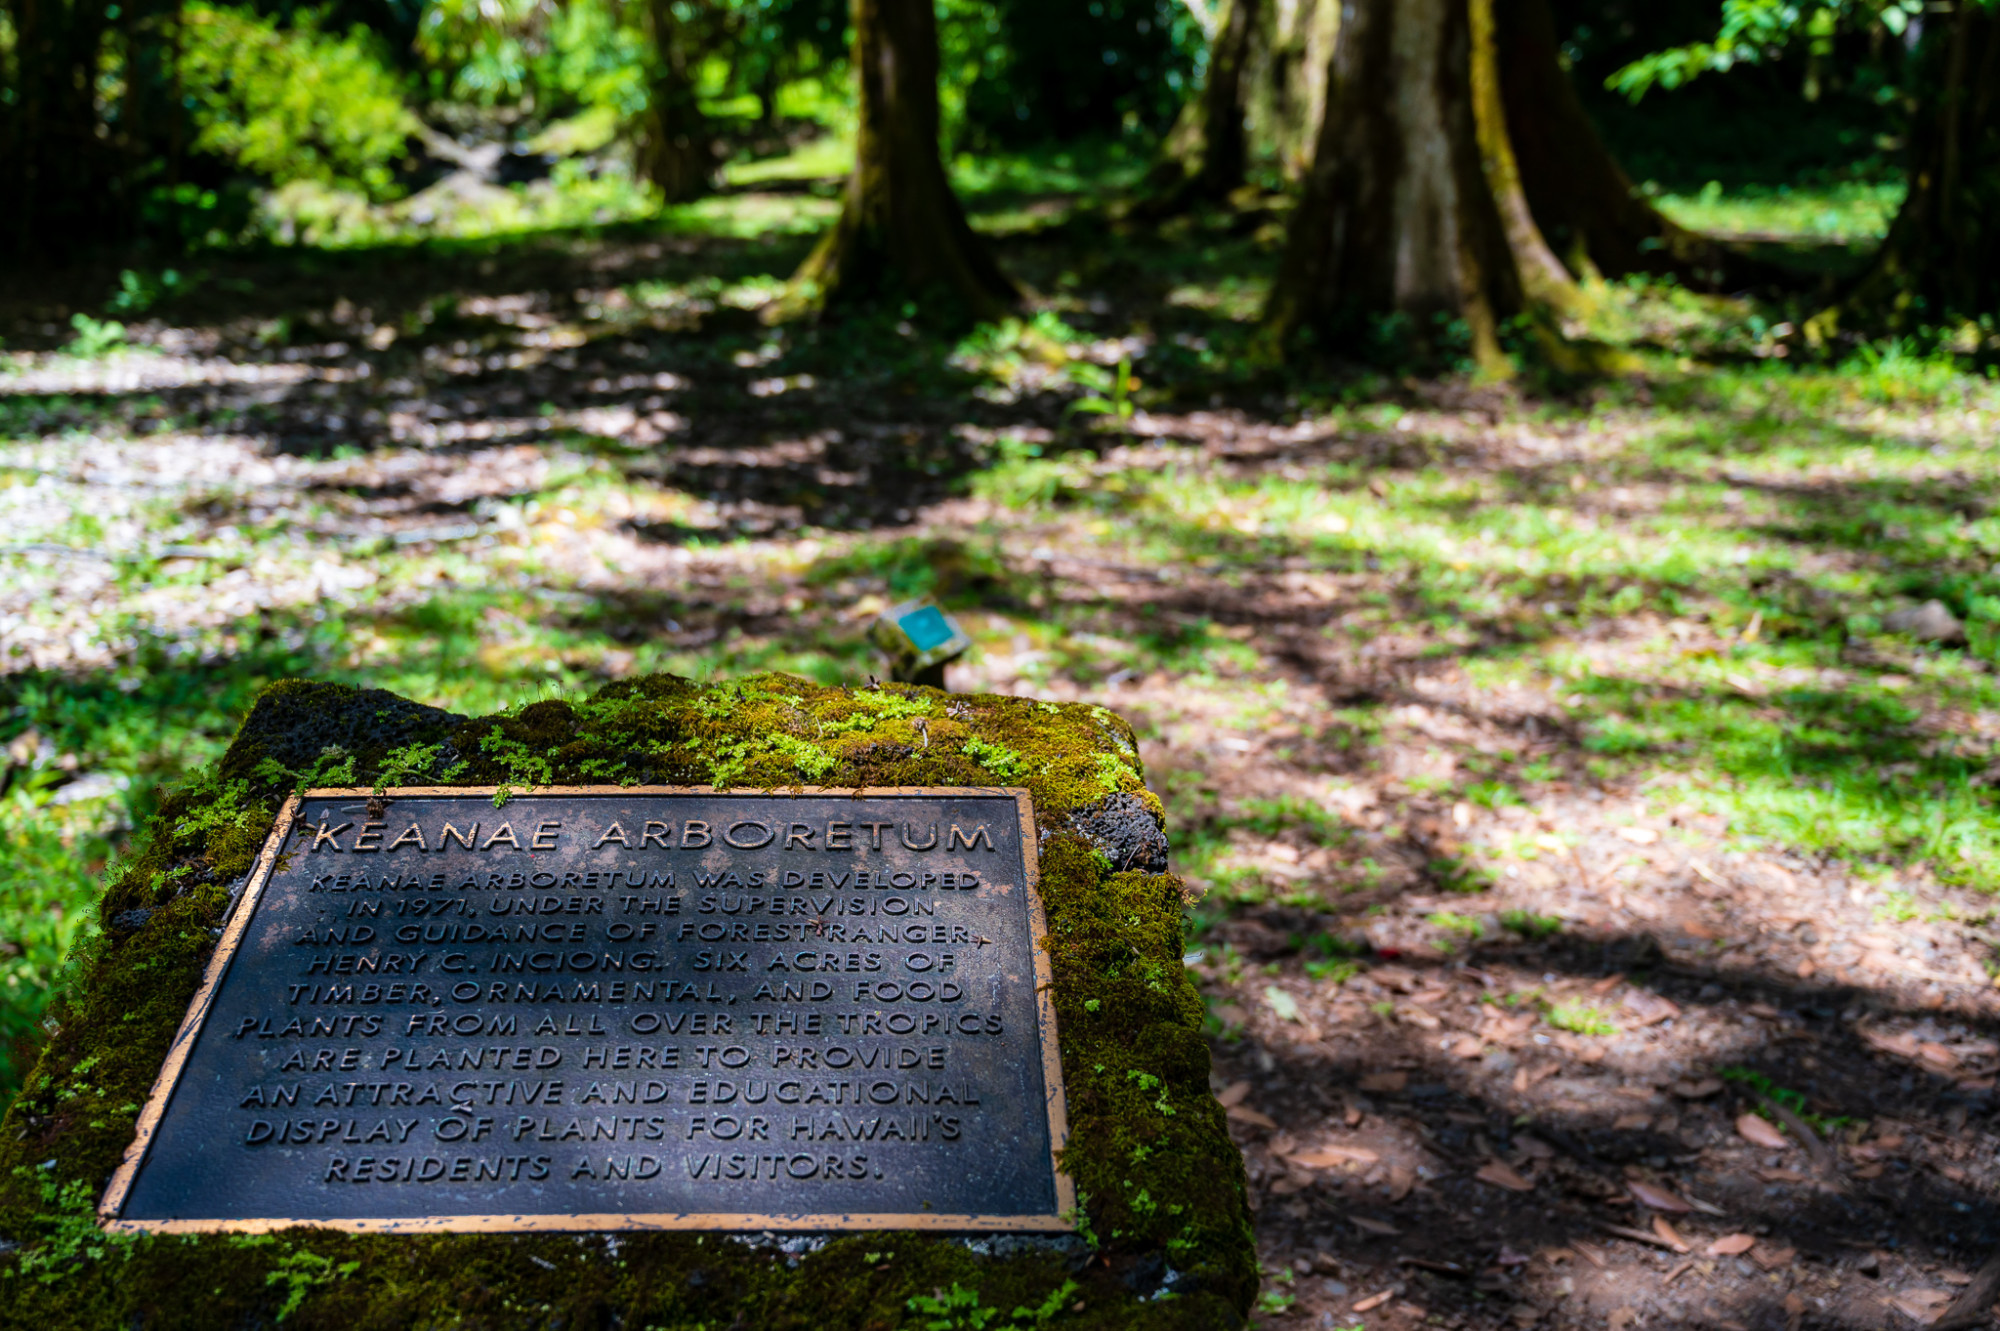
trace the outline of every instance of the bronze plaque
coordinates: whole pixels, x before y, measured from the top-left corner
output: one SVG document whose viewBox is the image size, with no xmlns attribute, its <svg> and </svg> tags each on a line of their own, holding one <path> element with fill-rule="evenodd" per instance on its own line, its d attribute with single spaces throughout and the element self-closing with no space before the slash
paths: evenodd
<svg viewBox="0 0 2000 1331">
<path fill-rule="evenodd" d="M 299 1224 L 365 1232 L 685 1228 L 1067 1230 L 1074 1192 L 1054 1162 L 1067 1132 L 1028 794 L 1014 789 L 812 789 L 775 795 L 644 787 L 543 790 L 495 805 L 493 789 L 313 790 L 286 807 L 246 887 L 99 1210 L 107 1227 L 132 1232 L 258 1231 Z"/>
</svg>

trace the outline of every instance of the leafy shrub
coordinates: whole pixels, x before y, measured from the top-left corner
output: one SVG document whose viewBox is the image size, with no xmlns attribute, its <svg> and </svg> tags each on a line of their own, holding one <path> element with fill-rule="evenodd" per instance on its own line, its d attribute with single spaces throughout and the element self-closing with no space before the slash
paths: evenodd
<svg viewBox="0 0 2000 1331">
<path fill-rule="evenodd" d="M 74 829 L 49 816 L 45 792 L 32 783 L 18 781 L 0 806 L 0 919 L 4 919 L 8 948 L 0 952 L 0 1110 L 18 1090 L 40 1043 L 41 1026 L 65 956 L 78 941 L 93 931 L 97 878 L 92 866 L 106 858 L 110 847 L 100 835 Z"/>
<path fill-rule="evenodd" d="M 359 189 L 379 199 L 394 194 L 392 164 L 404 156 L 406 140 L 418 127 L 395 77 L 378 57 L 366 29 L 358 26 L 341 35 L 326 32 L 317 11 L 299 10 L 288 27 L 246 10 L 193 3 L 182 12 L 183 45 L 179 73 L 197 130 L 193 147 L 225 157 L 243 168 L 278 182 L 305 180 Z"/>
</svg>

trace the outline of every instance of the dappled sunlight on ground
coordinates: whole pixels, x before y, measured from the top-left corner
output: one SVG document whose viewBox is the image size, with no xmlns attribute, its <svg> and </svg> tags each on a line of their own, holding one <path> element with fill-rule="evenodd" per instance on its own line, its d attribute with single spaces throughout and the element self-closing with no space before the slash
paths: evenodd
<svg viewBox="0 0 2000 1331">
<path fill-rule="evenodd" d="M 0 398 L 0 679 L 10 781 L 0 811 L 17 907 L 0 960 L 13 1056 L 26 1056 L 55 959 L 86 916 L 93 867 L 170 781 L 217 754 L 257 687 L 290 674 L 359 681 L 473 712 L 651 671 L 718 677 L 771 668 L 859 684 L 881 668 L 865 630 L 896 599 L 935 593 L 976 638 L 951 686 L 1100 702 L 1134 721 L 1191 889 L 1190 964 L 1209 997 L 1216 1078 L 1252 1171 L 1272 1327 L 1889 1327 L 1935 1311 L 1995 1239 L 1996 914 L 2000 740 L 2000 519 L 1988 515 L 2000 392 L 1939 362 L 1896 350 L 1836 372 L 1764 364 L 1758 330 L 1716 336 L 1738 359 L 1704 369 L 1669 349 L 1642 376 L 1558 395 L 1357 373 L 1282 384 L 1229 370 L 1272 260 L 1270 240 L 1220 227 L 1161 247 L 1086 230 L 1010 239 L 1004 258 L 1049 298 L 1037 319 L 946 339 L 894 319 L 776 332 L 755 320 L 803 242 L 606 235 L 555 247 L 234 263 L 188 304 L 128 330 L 128 349 L 77 357 L 47 312 L 15 311 Z"/>
</svg>

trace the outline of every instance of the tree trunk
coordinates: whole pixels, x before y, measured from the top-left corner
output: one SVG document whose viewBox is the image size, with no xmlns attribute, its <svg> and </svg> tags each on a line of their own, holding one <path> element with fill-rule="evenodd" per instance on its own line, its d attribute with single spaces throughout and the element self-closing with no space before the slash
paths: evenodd
<svg viewBox="0 0 2000 1331">
<path fill-rule="evenodd" d="M 774 321 L 815 309 L 894 296 L 942 301 L 976 317 L 993 316 L 1017 304 L 1020 294 L 970 227 L 945 174 L 939 153 L 938 50 L 936 19 L 931 0 L 852 0 L 853 60 L 860 92 L 855 164 L 838 221 L 795 274 L 789 291 L 766 315 Z"/>
<path fill-rule="evenodd" d="M 774 53 L 767 57 L 756 81 L 755 89 L 759 104 L 758 128 L 766 134 L 778 132 L 780 121 L 778 98 L 782 83 L 780 58 Z"/>
<path fill-rule="evenodd" d="M 97 242 L 124 238 L 130 225 L 121 157 L 104 138 L 95 100 L 100 61 L 109 25 L 104 0 L 14 0 L 8 8 L 15 36 L 13 97 L 0 107 L 0 198 L 8 201 L 0 213 L 0 247 L 15 256 L 65 256 Z"/>
<path fill-rule="evenodd" d="M 1526 203 L 1544 235 L 1579 277 L 1644 272 L 1673 275 L 1696 289 L 1717 290 L 1771 278 L 1771 270 L 1730 246 L 1674 224 L 1642 197 L 1600 139 L 1558 58 L 1558 42 L 1548 0 L 1495 0 L 1502 97 Z"/>
<path fill-rule="evenodd" d="M 1248 157 L 1243 77 L 1260 20 L 1261 0 L 1229 0 L 1211 44 L 1206 80 L 1200 94 L 1187 104 L 1165 142 L 1164 159 L 1148 181 L 1153 194 L 1134 211 L 1140 217 L 1162 217 L 1200 203 L 1223 199 L 1245 183 Z"/>
<path fill-rule="evenodd" d="M 1909 192 L 1874 260 L 1836 308 L 1813 319 L 1806 329 L 1809 340 L 1822 340 L 1843 323 L 1897 329 L 1946 320 L 2000 314 L 2000 14 L 1977 0 L 1960 0 L 1947 33 L 1932 58 L 1943 65 L 1918 70 L 1910 85 L 1930 94 L 1920 106 L 1912 132 Z"/>
<path fill-rule="evenodd" d="M 1310 165 L 1325 102 L 1327 66 L 1339 31 L 1339 0 L 1236 0 L 1227 7 L 1212 42 L 1208 76 L 1200 94 L 1189 102 L 1164 143 L 1163 159 L 1146 180 L 1148 197 L 1134 209 L 1134 216 L 1158 218 L 1176 213 L 1195 203 L 1224 198 L 1247 182 L 1250 162 L 1272 162 L 1288 180 L 1302 181 Z"/>
<path fill-rule="evenodd" d="M 1340 0 L 1267 0 L 1244 74 L 1246 119 L 1252 159 L 1273 161 L 1285 178 L 1295 183 L 1302 181 L 1310 167 L 1324 110 L 1328 67 L 1340 27 Z"/>
<path fill-rule="evenodd" d="M 1550 248 L 1525 196 L 1511 125 L 1505 111 L 1502 67 L 1498 47 L 1496 0 L 1471 0 L 1467 8 L 1471 43 L 1470 74 L 1475 122 L 1485 179 L 1506 237 L 1508 250 L 1517 268 L 1523 297 L 1535 307 L 1567 315 L 1582 314 L 1585 303 L 1580 290 Z"/>
<path fill-rule="evenodd" d="M 646 11 L 656 62 L 638 143 L 637 164 L 641 175 L 657 187 L 668 204 L 702 197 L 713 190 L 716 164 L 713 136 L 699 107 L 696 74 L 700 61 L 692 49 L 691 26 L 676 14 L 672 0 L 649 0 Z"/>
<path fill-rule="evenodd" d="M 1520 194 L 1507 127 L 1500 116 L 1490 0 L 1356 0 L 1347 11 L 1329 74 L 1326 108 L 1311 172 L 1291 223 L 1286 251 L 1267 311 L 1267 336 L 1277 346 L 1306 328 L 1347 346 L 1403 338 L 1432 349 L 1462 339 L 1484 372 L 1504 375 L 1511 365 L 1498 340 L 1503 320 L 1525 311 L 1558 313 L 1581 298 L 1543 242 Z"/>
</svg>

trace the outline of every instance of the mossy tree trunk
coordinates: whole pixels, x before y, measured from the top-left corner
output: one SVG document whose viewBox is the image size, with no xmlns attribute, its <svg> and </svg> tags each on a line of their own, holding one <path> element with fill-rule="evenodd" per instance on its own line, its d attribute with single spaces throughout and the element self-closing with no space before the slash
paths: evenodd
<svg viewBox="0 0 2000 1331">
<path fill-rule="evenodd" d="M 1186 105 L 1164 145 L 1164 159 L 1148 181 L 1154 192 L 1137 211 L 1142 215 L 1163 216 L 1197 204 L 1225 198 L 1245 183 L 1248 160 L 1244 75 L 1251 56 L 1253 39 L 1262 25 L 1263 0 L 1229 0 L 1211 43 L 1206 78 L 1200 94 Z"/>
<path fill-rule="evenodd" d="M 1559 315 L 1581 305 L 1581 294 L 1544 243 L 1523 198 L 1500 100 L 1491 0 L 1357 0 L 1347 12 L 1329 74 L 1327 101 L 1313 167 L 1290 227 L 1286 252 L 1267 312 L 1267 334 L 1277 345 L 1308 328 L 1337 344 L 1355 345 L 1389 336 L 1435 345 L 1443 334 L 1464 335 L 1483 370 L 1504 374 L 1509 364 L 1498 339 L 1503 321 L 1524 311 Z"/>
<path fill-rule="evenodd" d="M 1164 143 L 1161 162 L 1147 178 L 1148 195 L 1133 212 L 1140 217 L 1167 217 L 1195 204 L 1224 198 L 1248 182 L 1251 162 L 1274 164 L 1287 179 L 1302 180 L 1309 168 L 1324 108 L 1327 66 L 1339 29 L 1339 0 L 1237 0 L 1225 9 L 1211 44 L 1208 75 L 1199 94 L 1188 103 Z"/>
<path fill-rule="evenodd" d="M 699 106 L 697 80 L 700 61 L 694 24 L 677 12 L 673 0 L 648 0 L 645 12 L 655 60 L 639 141 L 637 163 L 641 175 L 657 187 L 668 203 L 689 201 L 712 192 L 717 163 L 713 135 Z"/>
<path fill-rule="evenodd" d="M 1950 318 L 1969 319 L 2000 314 L 2000 13 L 1982 0 L 1961 0 L 1912 81 L 1922 98 L 1912 130 L 1909 190 L 1888 235 L 1871 264 L 1836 308 L 1812 321 L 1807 333 L 1822 336 L 1843 322 L 1865 327 L 1901 328 Z"/>
<path fill-rule="evenodd" d="M 1302 182 L 1310 168 L 1325 103 L 1328 65 L 1340 32 L 1340 0 L 1296 0 L 1292 4 L 1266 2 L 1243 77 L 1248 139 L 1252 160 L 1270 160 L 1289 181 Z"/>
<path fill-rule="evenodd" d="M 1017 304 L 1021 295 L 971 228 L 945 174 L 939 150 L 938 42 L 935 12 L 929 0 L 852 0 L 853 62 L 860 96 L 855 162 L 838 221 L 794 275 L 791 292 L 769 314 L 773 318 L 888 297 L 945 302 L 977 317 L 994 316 Z"/>
<path fill-rule="evenodd" d="M 1604 145 L 1561 64 L 1554 20 L 1547 0 L 1494 0 L 1500 88 L 1525 200 L 1541 231 L 1578 276 L 1619 276 L 1639 272 L 1671 274 L 1700 289 L 1714 290 L 1759 279 L 1766 270 L 1736 249 L 1675 224 L 1643 197 Z"/>
</svg>

